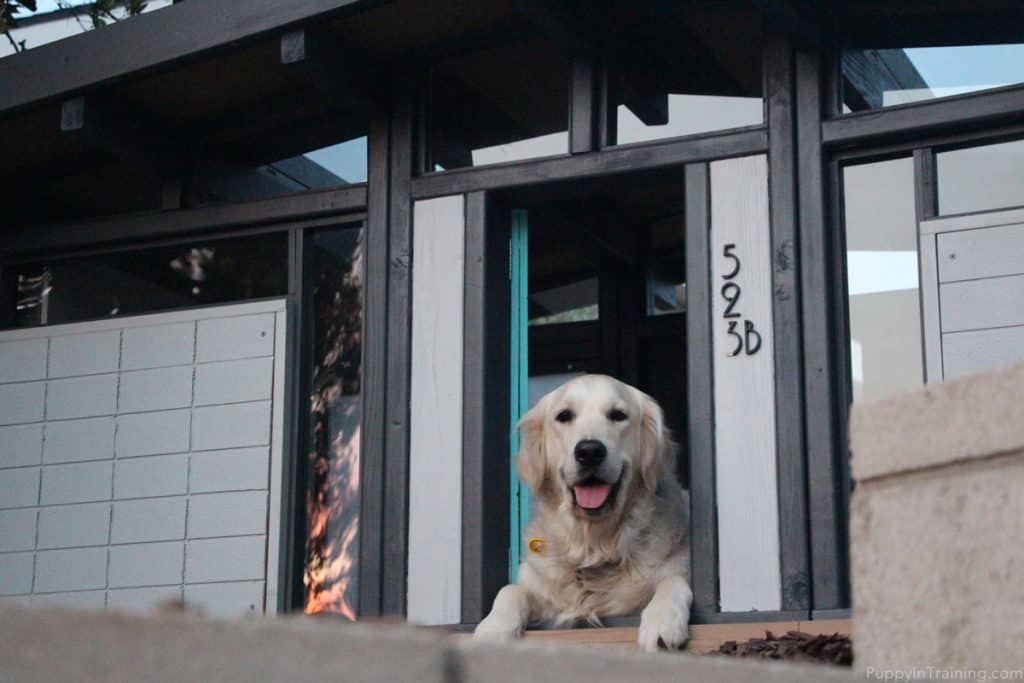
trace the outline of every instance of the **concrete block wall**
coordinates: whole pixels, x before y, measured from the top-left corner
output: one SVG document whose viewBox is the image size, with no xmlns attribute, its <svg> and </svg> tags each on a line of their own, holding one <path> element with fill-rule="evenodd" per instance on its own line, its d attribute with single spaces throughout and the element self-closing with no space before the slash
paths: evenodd
<svg viewBox="0 0 1024 683">
<path fill-rule="evenodd" d="M 1009 370 L 936 385 L 876 403 L 855 406 L 851 418 L 852 467 L 858 484 L 851 501 L 851 563 L 853 581 L 855 665 L 860 672 L 921 669 L 1019 670 L 1024 659 L 1024 412 L 1024 365 Z"/>
<path fill-rule="evenodd" d="M 200 619 L 187 615 L 138 616 L 0 608 L 0 679 L 28 683 L 73 680 L 80 683 L 234 681 L 280 681 L 321 683 L 325 681 L 445 683 L 545 681 L 604 683 L 631 681 L 686 683 L 695 682 L 758 683 L 853 683 L 851 672 L 822 665 L 797 665 L 774 662 L 737 661 L 719 657 L 669 653 L 650 655 L 624 649 L 526 643 L 486 645 L 454 640 L 441 632 L 398 626 L 351 624 L 340 619 L 299 617 L 224 622 Z"/>
<path fill-rule="evenodd" d="M 272 302 L 11 332 L 0 333 L 0 602 L 146 609 L 169 599 L 182 599 L 217 615 L 263 612 L 272 506 L 271 475 L 272 430 L 276 364 L 283 351 L 284 304 Z"/>
</svg>

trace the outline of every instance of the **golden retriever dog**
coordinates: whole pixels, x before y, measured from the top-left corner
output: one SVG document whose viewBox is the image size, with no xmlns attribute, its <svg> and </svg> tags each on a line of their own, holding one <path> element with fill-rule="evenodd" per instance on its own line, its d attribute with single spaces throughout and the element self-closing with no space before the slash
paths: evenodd
<svg viewBox="0 0 1024 683">
<path fill-rule="evenodd" d="M 602 617 L 640 614 L 638 645 L 646 651 L 681 647 L 687 639 L 692 593 L 689 584 L 688 497 L 675 477 L 675 447 L 665 426 L 661 409 L 651 396 L 608 376 L 586 375 L 570 381 L 542 398 L 519 422 L 521 446 L 516 458 L 519 475 L 536 501 L 534 515 L 524 535 L 525 558 L 519 568 L 517 583 L 503 587 L 496 597 L 490 614 L 478 625 L 474 637 L 483 640 L 506 640 L 520 636 L 527 624 L 543 622 L 559 625 L 583 621 L 599 626 Z"/>
</svg>

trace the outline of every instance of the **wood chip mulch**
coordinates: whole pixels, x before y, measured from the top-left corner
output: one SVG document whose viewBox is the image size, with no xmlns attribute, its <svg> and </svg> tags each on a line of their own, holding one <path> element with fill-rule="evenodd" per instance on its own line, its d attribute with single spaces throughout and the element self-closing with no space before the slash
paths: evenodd
<svg viewBox="0 0 1024 683">
<path fill-rule="evenodd" d="M 829 635 L 813 635 L 796 631 L 788 631 L 785 635 L 777 636 L 766 630 L 764 638 L 753 638 L 744 642 L 730 641 L 723 643 L 715 654 L 731 656 L 806 662 L 817 662 L 849 667 L 852 663 L 852 642 L 849 636 L 836 633 Z"/>
</svg>

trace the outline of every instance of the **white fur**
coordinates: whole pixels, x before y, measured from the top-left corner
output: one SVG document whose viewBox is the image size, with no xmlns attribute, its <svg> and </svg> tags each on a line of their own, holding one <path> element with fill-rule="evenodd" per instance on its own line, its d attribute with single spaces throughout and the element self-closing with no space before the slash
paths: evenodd
<svg viewBox="0 0 1024 683">
<path fill-rule="evenodd" d="M 646 651 L 658 650 L 659 640 L 670 649 L 682 646 L 687 638 L 692 593 L 689 586 L 688 497 L 675 478 L 675 447 L 664 425 L 662 411 L 653 399 L 634 388 L 607 376 L 589 375 L 574 379 L 546 396 L 520 420 L 521 446 L 517 459 L 518 473 L 534 495 L 536 513 L 525 532 L 525 539 L 543 538 L 542 552 L 528 551 L 518 572 L 518 583 L 501 589 L 488 616 L 476 628 L 475 639 L 504 640 L 518 637 L 529 623 L 544 622 L 560 625 L 583 621 L 598 625 L 603 617 L 641 614 L 638 644 Z M 585 439 L 601 440 L 608 453 L 598 472 L 602 480 L 619 483 L 617 498 L 600 516 L 593 517 L 575 505 L 570 486 L 581 476 L 573 454 L 576 443 Z M 622 410 L 627 418 L 619 422 L 608 418 L 612 410 Z M 567 409 L 574 418 L 563 423 L 554 418 Z"/>
</svg>

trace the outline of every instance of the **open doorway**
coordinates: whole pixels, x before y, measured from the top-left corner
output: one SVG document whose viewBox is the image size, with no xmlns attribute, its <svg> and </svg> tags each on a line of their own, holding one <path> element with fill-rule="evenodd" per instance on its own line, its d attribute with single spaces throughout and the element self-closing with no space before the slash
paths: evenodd
<svg viewBox="0 0 1024 683">
<path fill-rule="evenodd" d="M 592 180 L 537 186 L 510 193 L 501 204 L 513 207 L 511 220 L 513 420 L 535 404 L 542 396 L 575 376 L 586 373 L 605 373 L 637 387 L 659 401 L 680 448 L 677 474 L 685 487 L 688 482 L 687 423 L 685 215 L 683 169 L 678 168 Z M 529 495 L 513 476 L 510 517 L 511 531 L 510 575 L 513 580 L 519 563 L 519 542 L 529 515 Z"/>
</svg>

